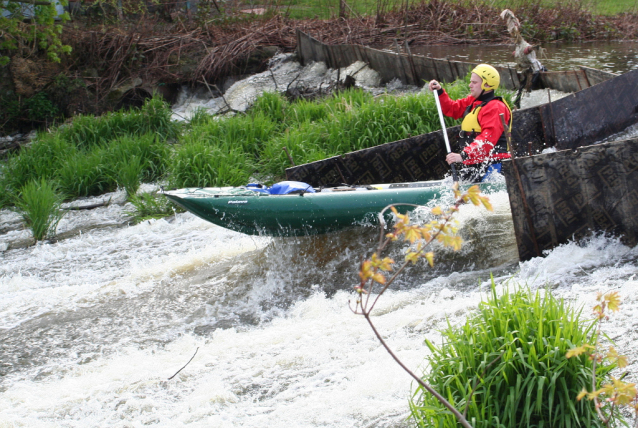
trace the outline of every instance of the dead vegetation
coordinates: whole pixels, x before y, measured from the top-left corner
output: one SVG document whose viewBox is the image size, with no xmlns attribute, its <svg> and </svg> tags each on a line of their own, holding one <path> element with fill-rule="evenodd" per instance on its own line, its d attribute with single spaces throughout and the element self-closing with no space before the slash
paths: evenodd
<svg viewBox="0 0 638 428">
<path fill-rule="evenodd" d="M 185 21 L 171 24 L 159 22 L 157 18 L 141 18 L 136 25 L 123 30 L 121 26 L 89 29 L 79 26 L 69 27 L 65 33 L 65 42 L 71 45 L 75 53 L 69 69 L 96 70 L 95 81 L 89 84 L 100 88 L 99 92 L 108 91 L 126 79 L 138 77 L 151 82 L 216 81 L 230 74 L 240 74 L 247 69 L 251 56 L 266 64 L 259 51 L 264 46 L 274 47 L 284 52 L 293 51 L 296 45 L 295 30 L 299 29 L 328 44 L 355 43 L 365 45 L 393 45 L 395 38 L 401 46 L 407 41 L 409 45 L 452 44 L 507 43 L 511 40 L 499 16 L 500 10 L 486 5 L 467 7 L 455 2 L 436 0 L 416 5 L 407 10 L 388 12 L 376 16 L 341 18 L 326 20 L 290 20 L 279 14 L 267 19 L 240 20 L 233 23 L 202 25 L 194 21 L 189 24 Z M 560 39 L 577 40 L 638 38 L 638 20 L 636 16 L 594 17 L 576 3 L 567 3 L 551 9 L 542 8 L 539 2 L 533 2 L 513 11 L 523 23 L 522 31 L 527 39 L 534 42 L 545 42 Z"/>
<path fill-rule="evenodd" d="M 126 16 L 115 25 L 96 24 L 90 17 L 84 16 L 66 24 L 62 41 L 72 47 L 72 54 L 63 61 L 63 74 L 72 81 L 83 82 L 83 99 L 76 103 L 70 99 L 67 115 L 76 112 L 99 113 L 119 106 L 109 98 L 118 87 L 143 98 L 158 88 L 187 83 L 217 84 L 227 76 L 258 72 L 266 69 L 268 60 L 274 52 L 292 52 L 296 45 L 295 31 L 299 29 L 328 44 L 357 44 L 377 46 L 410 45 L 512 43 L 506 27 L 499 17 L 500 9 L 481 3 L 466 4 L 453 0 L 433 0 L 414 5 L 409 8 L 363 16 L 353 13 L 327 20 L 289 20 L 284 13 L 246 17 L 220 16 L 217 11 L 208 16 L 198 15 L 189 19 L 174 13 L 165 16 L 157 13 L 137 14 L 134 19 Z M 578 1 L 562 3 L 551 9 L 541 7 L 540 0 L 535 0 L 513 10 L 523 24 L 521 30 L 524 37 L 532 43 L 546 42 L 557 40 L 638 39 L 638 16 L 625 14 L 611 17 L 593 17 Z"/>
</svg>

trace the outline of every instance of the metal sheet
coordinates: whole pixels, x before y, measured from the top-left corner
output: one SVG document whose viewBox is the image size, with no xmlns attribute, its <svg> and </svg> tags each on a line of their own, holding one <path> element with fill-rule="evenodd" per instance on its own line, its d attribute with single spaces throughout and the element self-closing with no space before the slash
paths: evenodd
<svg viewBox="0 0 638 428">
<path fill-rule="evenodd" d="M 633 246 L 637 244 L 638 218 L 635 214 L 638 209 L 638 139 L 632 139 L 546 154 L 516 159 L 523 191 L 521 195 L 512 161 L 503 162 L 503 171 L 506 178 L 520 260 L 527 260 L 537 255 L 533 241 L 534 234 L 540 251 L 553 248 L 570 240 L 583 238 L 594 232 L 603 232 L 621 236 L 625 244 Z M 529 207 L 529 219 L 524 205 Z"/>
</svg>

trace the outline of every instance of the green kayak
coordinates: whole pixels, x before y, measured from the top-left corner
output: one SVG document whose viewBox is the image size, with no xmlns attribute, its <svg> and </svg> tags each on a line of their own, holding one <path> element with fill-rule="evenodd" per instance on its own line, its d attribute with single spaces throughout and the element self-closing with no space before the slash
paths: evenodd
<svg viewBox="0 0 638 428">
<path fill-rule="evenodd" d="M 244 187 L 206 188 L 188 188 L 163 192 L 165 196 L 188 211 L 211 223 L 239 232 L 252 235 L 279 236 L 294 236 L 326 233 L 364 224 L 378 224 L 378 215 L 381 210 L 391 204 L 405 204 L 424 205 L 444 192 L 451 189 L 441 181 L 384 184 L 356 187 L 344 187 L 313 189 L 315 193 L 304 191 L 282 195 L 263 193 Z M 397 206 L 398 211 L 404 213 L 416 208 L 412 206 Z"/>
</svg>

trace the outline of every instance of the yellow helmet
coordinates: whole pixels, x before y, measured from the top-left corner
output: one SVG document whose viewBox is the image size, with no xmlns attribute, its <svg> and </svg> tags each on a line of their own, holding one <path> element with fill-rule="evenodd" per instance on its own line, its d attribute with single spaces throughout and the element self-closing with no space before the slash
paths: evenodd
<svg viewBox="0 0 638 428">
<path fill-rule="evenodd" d="M 486 90 L 496 90 L 500 83 L 500 76 L 498 72 L 494 67 L 487 64 L 478 64 L 471 72 L 478 75 L 482 80 L 481 89 Z"/>
</svg>

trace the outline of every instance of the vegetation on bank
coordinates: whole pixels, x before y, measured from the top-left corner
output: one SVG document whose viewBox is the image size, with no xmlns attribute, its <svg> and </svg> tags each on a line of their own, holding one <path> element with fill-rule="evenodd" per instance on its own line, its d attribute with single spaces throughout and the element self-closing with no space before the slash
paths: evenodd
<svg viewBox="0 0 638 428">
<path fill-rule="evenodd" d="M 330 44 L 355 43 L 380 46 L 408 45 L 510 43 L 511 39 L 499 15 L 504 7 L 511 8 L 520 20 L 522 34 L 530 43 L 539 44 L 560 40 L 573 41 L 638 38 L 638 24 L 635 0 L 627 0 L 615 9 L 621 2 L 578 0 L 563 3 L 550 0 L 491 1 L 441 0 L 410 1 L 386 0 L 315 0 L 267 1 L 258 5 L 267 12 L 263 15 L 245 13 L 247 5 L 235 2 L 212 3 L 200 2 L 197 10 L 186 10 L 187 3 L 99 0 L 91 3 L 75 2 L 72 21 L 65 23 L 33 20 L 25 23 L 19 13 L 0 18 L 0 30 L 6 36 L 0 44 L 0 57 L 11 61 L 10 67 L 0 67 L 0 134 L 49 127 L 52 120 L 61 121 L 80 112 L 98 114 L 120 108 L 128 103 L 135 103 L 148 94 L 149 88 L 165 89 L 168 97 L 175 85 L 191 82 L 222 83 L 227 76 L 263 71 L 267 66 L 269 56 L 276 50 L 291 52 L 297 44 L 295 30 L 302 30 Z M 47 62 L 46 58 L 63 60 L 59 67 Z M 611 16 L 596 16 L 601 13 L 624 12 Z M 132 83 L 141 81 L 144 85 L 133 88 Z M 25 3 L 5 2 L 7 7 Z M 71 84 L 57 84 L 64 77 Z M 60 96 L 72 84 L 75 88 Z"/>
<path fill-rule="evenodd" d="M 291 162 L 282 148 L 286 147 L 295 162 L 300 164 L 441 129 L 433 97 L 428 93 L 399 96 L 385 95 L 376 97 L 359 89 L 349 89 L 319 101 L 289 101 L 280 94 L 264 93 L 248 113 L 221 119 L 200 111 L 187 124 L 171 121 L 170 107 L 158 98 L 150 100 L 141 109 L 107 114 L 101 117 L 81 116 L 49 133 L 40 133 L 32 146 L 9 158 L 0 177 L 0 206 L 14 205 L 26 183 L 43 179 L 55 183 L 66 199 L 97 195 L 123 187 L 132 196 L 141 182 L 165 182 L 171 187 L 231 186 L 247 184 L 252 177 L 268 183 L 282 179 Z M 467 95 L 467 83 L 460 81 L 446 86 L 452 97 L 459 98 Z"/>
<path fill-rule="evenodd" d="M 280 12 L 285 11 L 291 18 L 300 19 L 307 19 L 311 18 L 330 19 L 344 13 L 348 15 L 373 16 L 379 12 L 395 11 L 411 7 L 421 2 L 420 0 L 407 1 L 403 0 L 346 0 L 346 6 L 341 6 L 341 0 L 292 0 L 284 3 L 279 0 L 260 3 Z M 570 7 L 582 9 L 597 15 L 613 15 L 623 13 L 637 13 L 638 5 L 634 0 L 621 0 L 617 1 L 607 0 L 577 0 L 570 2 Z M 487 5 L 498 8 L 518 9 L 534 2 L 529 0 L 504 0 L 469 2 L 465 0 L 457 0 L 455 3 L 480 7 Z M 543 7 L 550 8 L 564 6 L 557 0 L 546 0 L 541 3 Z"/>
</svg>

